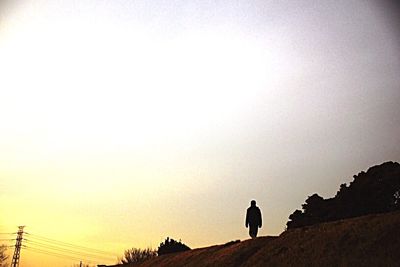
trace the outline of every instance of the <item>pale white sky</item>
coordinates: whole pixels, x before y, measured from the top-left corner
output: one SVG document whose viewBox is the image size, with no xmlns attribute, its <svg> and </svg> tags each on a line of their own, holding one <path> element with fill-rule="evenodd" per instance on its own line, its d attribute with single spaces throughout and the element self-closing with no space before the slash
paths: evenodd
<svg viewBox="0 0 400 267">
<path fill-rule="evenodd" d="M 263 212 L 265 223 L 260 235 L 276 235 L 282 231 L 290 213 L 301 206 L 307 196 L 316 192 L 325 197 L 333 197 L 341 183 L 351 181 L 354 174 L 387 160 L 400 161 L 400 64 L 398 22 L 395 18 L 396 6 L 373 1 L 17 1 L 0 1 L 0 188 L 1 212 L 0 231 L 14 231 L 15 225 L 26 224 L 34 232 L 53 238 L 118 252 L 130 247 L 157 246 L 166 236 L 181 239 L 192 248 L 247 238 L 247 232 L 243 225 L 244 213 L 251 199 L 256 199 Z M 34 265 L 39 259 L 27 253 L 21 267 Z"/>
</svg>

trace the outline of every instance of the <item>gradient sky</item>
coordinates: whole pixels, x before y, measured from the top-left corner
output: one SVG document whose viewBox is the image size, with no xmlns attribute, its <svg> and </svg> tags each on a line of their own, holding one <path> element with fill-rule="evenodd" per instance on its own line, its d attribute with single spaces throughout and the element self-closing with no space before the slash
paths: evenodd
<svg viewBox="0 0 400 267">
<path fill-rule="evenodd" d="M 399 22 L 396 18 L 398 6 L 389 1 L 231 1 L 183 1 L 100 1 L 0 0 L 0 232 L 15 232 L 18 225 L 27 225 L 26 231 L 58 240 L 122 254 L 123 250 L 132 247 L 155 247 L 168 236 L 181 240 L 192 248 L 249 238 L 244 225 L 244 213 L 251 199 L 256 199 L 262 210 L 264 222 L 260 235 L 277 235 L 283 231 L 289 214 L 298 209 L 307 197 L 316 192 L 325 197 L 333 197 L 341 183 L 351 181 L 354 174 L 385 161 L 400 161 L 400 45 Z M 75 262 L 23 251 L 20 267 L 71 266 Z"/>
</svg>

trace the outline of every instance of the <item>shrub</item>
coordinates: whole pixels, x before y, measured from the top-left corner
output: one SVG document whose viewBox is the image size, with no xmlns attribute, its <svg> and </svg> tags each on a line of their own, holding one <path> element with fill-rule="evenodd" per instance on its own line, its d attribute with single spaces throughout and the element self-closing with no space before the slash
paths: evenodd
<svg viewBox="0 0 400 267">
<path fill-rule="evenodd" d="M 133 248 L 125 250 L 124 255 L 119 261 L 120 264 L 133 263 L 138 263 L 153 258 L 157 256 L 157 252 L 155 250 L 148 248 L 144 249 L 136 248 Z"/>
<path fill-rule="evenodd" d="M 4 267 L 8 264 L 6 262 L 8 258 L 8 256 L 6 254 L 7 246 L 5 245 L 0 245 L 0 267 Z"/>
<path fill-rule="evenodd" d="M 171 240 L 168 236 L 165 241 L 161 243 L 158 249 L 158 255 L 162 255 L 170 253 L 180 252 L 188 250 L 190 250 L 191 249 L 180 241 L 179 242 L 171 238 Z"/>
</svg>

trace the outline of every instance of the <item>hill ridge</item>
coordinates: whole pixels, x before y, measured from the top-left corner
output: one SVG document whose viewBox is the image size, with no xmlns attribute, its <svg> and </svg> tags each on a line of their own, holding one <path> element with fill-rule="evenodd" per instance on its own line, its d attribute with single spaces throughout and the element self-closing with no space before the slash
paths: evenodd
<svg viewBox="0 0 400 267">
<path fill-rule="evenodd" d="M 376 214 L 324 223 L 285 231 L 278 236 L 266 236 L 235 243 L 199 248 L 184 252 L 165 255 L 137 264 L 114 265 L 114 267 L 185 266 L 230 266 L 234 267 L 265 266 L 387 266 L 400 266 L 400 216 L 400 211 L 390 213 Z"/>
</svg>

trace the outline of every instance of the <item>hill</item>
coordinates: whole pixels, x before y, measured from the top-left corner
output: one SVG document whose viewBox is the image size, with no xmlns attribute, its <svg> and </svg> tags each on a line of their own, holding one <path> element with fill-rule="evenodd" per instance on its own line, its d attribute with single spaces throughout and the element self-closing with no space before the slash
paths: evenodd
<svg viewBox="0 0 400 267">
<path fill-rule="evenodd" d="M 118 267 L 129 267 L 172 266 L 176 267 L 183 266 L 305 266 L 400 266 L 400 218 L 400 211 L 390 213 L 366 216 L 292 229 L 284 232 L 279 237 L 260 237 L 253 240 L 247 240 L 240 242 L 235 242 L 203 248 L 196 249 L 184 252 L 160 256 L 139 264 L 114 265 Z"/>
</svg>

